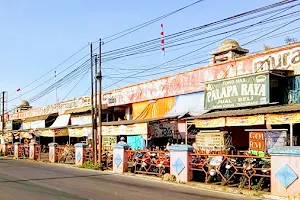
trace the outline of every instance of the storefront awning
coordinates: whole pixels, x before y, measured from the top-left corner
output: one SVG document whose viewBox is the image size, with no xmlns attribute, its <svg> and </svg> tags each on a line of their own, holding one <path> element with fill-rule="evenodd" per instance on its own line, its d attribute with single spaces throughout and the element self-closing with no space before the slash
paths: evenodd
<svg viewBox="0 0 300 200">
<path fill-rule="evenodd" d="M 204 92 L 201 92 L 197 93 L 189 94 L 177 96 L 175 100 L 175 104 L 171 110 L 165 115 L 168 116 L 174 116 L 172 117 L 179 116 L 184 116 L 184 115 L 188 114 L 191 116 L 197 116 L 207 112 L 208 111 L 204 110 Z"/>
<path fill-rule="evenodd" d="M 65 114 L 67 115 L 61 115 L 57 117 L 55 121 L 50 127 L 51 128 L 60 128 L 68 126 L 70 118 L 71 115 L 69 114 Z"/>
<path fill-rule="evenodd" d="M 35 117 L 24 119 L 22 125 L 23 123 L 23 129 L 26 130 L 32 129 L 45 128 L 45 121 L 48 117 L 48 115 L 45 115 L 41 116 Z"/>
</svg>

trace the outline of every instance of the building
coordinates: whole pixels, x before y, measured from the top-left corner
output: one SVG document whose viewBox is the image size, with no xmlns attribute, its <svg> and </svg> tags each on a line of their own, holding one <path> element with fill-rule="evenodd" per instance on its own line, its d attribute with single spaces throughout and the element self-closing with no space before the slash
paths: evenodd
<svg viewBox="0 0 300 200">
<path fill-rule="evenodd" d="M 102 99 L 103 117 L 103 140 L 109 145 L 117 141 L 120 135 L 130 136 L 126 140 L 136 148 L 140 148 L 148 142 L 157 140 L 155 144 L 164 145 L 171 137 L 178 140 L 185 139 L 187 127 L 210 128 L 219 128 L 222 122 L 226 128 L 227 117 L 245 116 L 242 107 L 252 108 L 268 110 L 272 105 L 274 111 L 261 111 L 255 114 L 263 115 L 264 121 L 259 124 L 253 124 L 265 128 L 268 124 L 265 119 L 267 114 L 280 114 L 298 111 L 299 95 L 300 53 L 300 43 L 292 44 L 253 54 L 247 54 L 249 50 L 241 48 L 236 41 L 228 39 L 221 43 L 219 48 L 212 55 L 211 65 L 152 80 L 105 92 Z M 21 110 L 11 115 L 6 123 L 6 134 L 17 133 L 22 137 L 27 137 L 31 134 L 46 137 L 51 141 L 54 135 L 68 138 L 90 137 L 91 131 L 90 96 L 85 96 L 43 107 Z M 220 108 L 216 109 L 211 106 L 205 109 L 205 93 L 207 84 L 239 77 L 255 76 L 259 74 L 267 74 L 273 77 L 268 83 L 283 86 L 285 92 L 279 96 L 275 91 L 271 102 L 267 96 L 266 101 L 259 104 L 253 104 Z M 193 126 L 186 126 L 186 117 L 195 122 Z M 191 138 L 198 129 L 188 131 Z M 288 110 L 276 109 L 276 107 L 284 107 Z M 225 121 L 218 121 L 220 117 L 225 117 Z M 285 104 L 296 104 L 287 106 L 278 106 Z M 234 112 L 244 114 L 235 114 L 232 110 L 241 110 Z M 241 146 L 250 146 L 247 142 Z M 299 123 L 293 119 L 292 124 Z M 202 126 L 197 126 L 203 122 Z"/>
</svg>

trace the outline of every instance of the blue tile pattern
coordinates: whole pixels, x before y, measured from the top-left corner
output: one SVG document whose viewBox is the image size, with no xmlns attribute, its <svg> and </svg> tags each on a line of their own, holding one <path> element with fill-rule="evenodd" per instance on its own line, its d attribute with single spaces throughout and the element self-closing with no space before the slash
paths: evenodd
<svg viewBox="0 0 300 200">
<path fill-rule="evenodd" d="M 275 176 L 284 187 L 287 188 L 298 178 L 297 174 L 288 166 L 290 165 L 285 164 L 284 166 L 279 169 L 279 170 L 275 175 Z"/>
<path fill-rule="evenodd" d="M 118 166 L 121 164 L 122 160 L 119 154 L 117 154 L 117 155 L 114 159 L 115 164 Z"/>
<path fill-rule="evenodd" d="M 78 151 L 76 155 L 76 158 L 77 162 L 80 162 L 82 158 L 82 155 L 80 151 Z"/>
<path fill-rule="evenodd" d="M 177 158 L 177 159 L 173 165 L 172 166 L 176 169 L 176 173 L 179 174 L 182 172 L 185 167 L 184 163 L 182 162 L 180 158 Z"/>
</svg>

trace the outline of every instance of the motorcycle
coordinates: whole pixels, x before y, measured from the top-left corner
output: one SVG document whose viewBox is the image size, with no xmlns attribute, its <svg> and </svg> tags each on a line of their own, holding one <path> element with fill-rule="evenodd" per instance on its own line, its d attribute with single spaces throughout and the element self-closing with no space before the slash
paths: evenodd
<svg viewBox="0 0 300 200">
<path fill-rule="evenodd" d="M 157 160 L 156 163 L 156 167 L 155 172 L 158 173 L 162 174 L 169 173 L 169 169 L 168 168 L 170 165 L 170 158 L 169 154 L 165 153 L 165 154 L 160 155 Z"/>
<path fill-rule="evenodd" d="M 209 174 L 207 178 L 207 182 L 219 182 L 223 179 L 222 178 L 218 173 L 219 171 L 222 175 L 223 174 L 222 171 L 223 156 L 214 156 L 216 157 L 209 158 L 208 163 L 209 161 L 209 167 L 208 165 L 209 173 Z"/>
<path fill-rule="evenodd" d="M 239 183 L 241 175 L 237 174 L 235 174 L 233 173 L 240 172 L 243 165 L 244 159 L 242 158 L 232 159 L 234 158 L 228 158 L 226 162 L 225 163 L 225 171 L 224 178 L 227 180 L 222 180 L 222 181 L 221 185 L 230 184 L 235 184 Z"/>
<path fill-rule="evenodd" d="M 240 181 L 239 188 L 244 188 L 248 181 L 248 185 L 249 183 L 251 187 L 257 184 L 258 182 L 258 178 L 256 177 L 252 177 L 253 174 L 257 172 L 252 168 L 260 168 L 262 167 L 261 160 L 260 158 L 251 158 L 248 162 L 246 159 L 243 165 L 244 170 L 245 171 L 243 172 L 247 174 L 240 177 Z M 251 179 L 248 178 L 251 177 Z"/>
<path fill-rule="evenodd" d="M 265 177 L 263 176 L 259 178 L 256 185 L 252 186 L 252 189 L 257 190 L 263 191 L 263 190 L 268 192 L 270 189 L 270 177 Z M 264 159 L 262 159 L 259 163 L 262 169 L 260 172 L 260 174 L 270 176 L 270 160 Z"/>
<path fill-rule="evenodd" d="M 133 156 L 133 165 L 131 169 L 131 172 L 134 173 L 136 173 L 134 172 L 138 169 L 141 169 L 141 164 L 140 160 L 142 160 L 143 154 L 142 152 L 136 152 Z"/>
</svg>

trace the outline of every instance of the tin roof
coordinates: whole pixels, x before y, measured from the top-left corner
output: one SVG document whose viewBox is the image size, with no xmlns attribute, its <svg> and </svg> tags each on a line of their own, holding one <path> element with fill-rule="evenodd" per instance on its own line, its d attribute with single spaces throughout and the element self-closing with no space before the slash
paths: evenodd
<svg viewBox="0 0 300 200">
<path fill-rule="evenodd" d="M 242 109 L 228 110 L 220 111 L 218 110 L 200 115 L 199 116 L 186 118 L 187 119 L 203 119 L 212 118 L 223 117 L 242 116 L 252 115 L 263 114 L 284 113 L 285 112 L 293 112 L 300 111 L 300 104 L 289 104 L 285 105 L 280 105 L 263 107 L 255 108 L 246 108 Z"/>
</svg>

